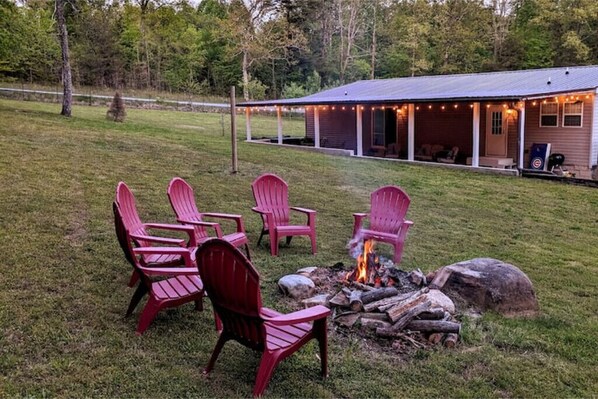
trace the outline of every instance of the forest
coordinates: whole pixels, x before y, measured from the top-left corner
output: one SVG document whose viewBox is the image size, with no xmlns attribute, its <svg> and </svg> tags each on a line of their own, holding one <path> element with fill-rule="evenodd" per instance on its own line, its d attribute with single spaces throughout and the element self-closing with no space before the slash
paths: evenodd
<svg viewBox="0 0 598 399">
<path fill-rule="evenodd" d="M 198 1 L 179 0 L 64 0 L 64 11 L 68 35 L 73 85 L 121 89 L 148 89 L 203 95 L 224 95 L 232 84 L 241 87 L 245 99 L 258 99 L 302 96 L 328 87 L 363 79 L 538 68 L 554 66 L 598 64 L 598 2 L 594 0 L 205 0 Z M 61 49 L 56 21 L 56 0 L 0 0 L 0 77 L 1 81 L 56 84 L 61 78 Z"/>
</svg>

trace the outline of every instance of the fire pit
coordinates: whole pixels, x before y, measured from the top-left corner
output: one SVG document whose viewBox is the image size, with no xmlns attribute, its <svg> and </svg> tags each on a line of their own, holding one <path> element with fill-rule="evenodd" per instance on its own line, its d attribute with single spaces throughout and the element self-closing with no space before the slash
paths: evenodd
<svg viewBox="0 0 598 399">
<path fill-rule="evenodd" d="M 324 304 L 332 309 L 332 319 L 335 331 L 343 335 L 355 333 L 367 339 L 374 339 L 383 347 L 390 347 L 394 351 L 405 354 L 411 350 L 427 347 L 441 342 L 448 347 L 454 346 L 459 339 L 460 324 L 454 321 L 455 307 L 451 300 L 438 290 L 427 286 L 426 278 L 421 271 L 408 272 L 401 270 L 391 261 L 378 256 L 375 251 L 375 241 L 369 240 L 354 246 L 352 253 L 356 259 L 355 266 L 350 270 L 345 269 L 344 265 L 338 264 L 330 268 L 318 268 L 309 275 L 316 285 L 319 295 L 302 301 L 305 306 Z"/>
</svg>

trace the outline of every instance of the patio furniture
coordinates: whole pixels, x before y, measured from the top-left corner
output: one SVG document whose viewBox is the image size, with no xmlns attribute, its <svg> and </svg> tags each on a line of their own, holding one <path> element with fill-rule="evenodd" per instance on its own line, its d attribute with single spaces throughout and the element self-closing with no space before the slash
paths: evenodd
<svg viewBox="0 0 598 399">
<path fill-rule="evenodd" d="M 248 259 L 229 242 L 219 239 L 211 239 L 196 250 L 198 269 L 215 312 L 221 323 L 220 335 L 204 373 L 211 372 L 225 343 L 230 340 L 234 340 L 247 347 L 262 352 L 261 359 L 255 382 L 253 393 L 254 397 L 262 395 L 278 363 L 295 352 L 312 339 L 316 339 L 319 345 L 322 376 L 327 376 L 327 317 L 330 313 L 329 309 L 320 305 L 288 314 L 282 314 L 262 306 L 259 278 L 259 274 Z"/>
<path fill-rule="evenodd" d="M 459 148 L 458 146 L 454 146 L 450 151 L 444 151 L 438 154 L 437 155 L 437 162 L 444 163 L 449 163 L 454 164 L 456 161 L 459 152 Z"/>
<path fill-rule="evenodd" d="M 196 203 L 193 189 L 186 181 L 178 177 L 174 177 L 170 182 L 167 191 L 168 198 L 179 223 L 193 226 L 195 233 L 196 241 L 200 244 L 211 238 L 206 228 L 213 228 L 216 236 L 230 242 L 236 247 L 244 246 L 249 259 L 250 255 L 248 244 L 248 240 L 244 228 L 243 220 L 241 215 L 219 213 L 199 212 Z M 234 221 L 237 224 L 235 233 L 223 234 L 219 223 L 205 222 L 204 217 L 214 218 Z"/>
<path fill-rule="evenodd" d="M 421 161 L 435 161 L 437 153 L 444 150 L 444 146 L 436 144 L 434 145 L 427 144 L 423 144 L 420 148 L 415 155 L 415 159 Z"/>
<path fill-rule="evenodd" d="M 394 249 L 394 255 L 393 260 L 396 264 L 400 263 L 405 239 L 409 228 L 414 222 L 405 219 L 406 214 L 410 203 L 410 197 L 399 187 L 390 185 L 379 188 L 371 194 L 371 198 L 370 213 L 353 213 L 354 219 L 353 239 L 371 239 L 393 245 Z M 363 228 L 363 222 L 367 217 L 370 222 L 367 228 Z"/>
<path fill-rule="evenodd" d="M 286 237 L 287 246 L 289 245 L 293 236 L 309 236 L 313 254 L 317 253 L 316 246 L 316 211 L 309 209 L 297 207 L 289 207 L 288 200 L 288 186 L 286 182 L 279 177 L 273 174 L 265 174 L 258 177 L 252 184 L 252 191 L 257 205 L 251 209 L 261 215 L 263 226 L 257 245 L 259 246 L 263 236 L 269 234 L 272 257 L 278 255 L 278 242 L 281 237 Z M 307 215 L 307 224 L 303 225 L 290 225 L 290 211 L 293 210 Z"/>
<path fill-rule="evenodd" d="M 139 247 L 135 249 L 132 245 L 133 239 L 125 224 L 125 214 L 115 201 L 113 207 L 115 228 L 118 240 L 126 258 L 133 267 L 134 271 L 140 282 L 132 297 L 126 313 L 126 317 L 131 315 L 143 297 L 148 294 L 149 298 L 141 314 L 136 332 L 137 336 L 143 334 L 152 322 L 159 311 L 165 308 L 175 307 L 194 300 L 196 310 L 202 311 L 203 307 L 202 301 L 204 293 L 202 283 L 195 265 L 193 253 L 186 248 L 176 247 Z M 147 256 L 164 257 L 175 257 L 183 260 L 183 267 L 149 267 L 144 265 L 142 258 Z"/>
<path fill-rule="evenodd" d="M 142 223 L 138 214 L 135 197 L 127 185 L 122 181 L 117 184 L 115 201 L 121 212 L 123 224 L 129 235 L 137 247 L 149 247 L 153 244 L 170 245 L 188 248 L 187 251 L 193 250 L 198 246 L 193 227 L 174 224 L 152 223 Z M 179 266 L 184 264 L 184 258 L 178 253 L 157 253 L 143 252 L 139 263 L 143 266 Z M 189 236 L 189 240 L 185 241 L 184 239 L 153 236 L 147 231 L 150 229 L 165 230 L 183 232 Z M 132 288 L 138 280 L 138 274 L 134 272 L 128 284 Z"/>
</svg>

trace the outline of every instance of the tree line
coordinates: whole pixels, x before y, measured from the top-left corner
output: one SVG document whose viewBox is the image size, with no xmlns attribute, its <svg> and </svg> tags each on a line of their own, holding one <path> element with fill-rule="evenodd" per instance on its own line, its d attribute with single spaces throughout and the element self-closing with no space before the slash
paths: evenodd
<svg viewBox="0 0 598 399">
<path fill-rule="evenodd" d="M 302 96 L 329 87 L 362 79 L 537 68 L 554 66 L 598 64 L 598 2 L 593 0 L 203 0 L 199 2 L 159 0 L 67 0 L 64 8 L 69 44 L 73 84 L 120 88 L 152 89 L 195 94 L 225 95 L 232 84 L 242 87 L 245 98 L 255 99 Z M 61 50 L 58 38 L 55 0 L 0 0 L 0 79 L 44 83 L 58 83 L 62 75 Z"/>
</svg>

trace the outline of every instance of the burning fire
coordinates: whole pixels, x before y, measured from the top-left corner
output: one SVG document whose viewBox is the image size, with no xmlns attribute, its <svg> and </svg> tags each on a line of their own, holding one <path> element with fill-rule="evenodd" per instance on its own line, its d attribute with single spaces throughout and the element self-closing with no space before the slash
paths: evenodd
<svg viewBox="0 0 598 399">
<path fill-rule="evenodd" d="M 346 281 L 354 281 L 365 284 L 372 283 L 376 285 L 380 284 L 380 278 L 377 274 L 378 264 L 379 266 L 379 260 L 374 251 L 375 244 L 375 240 L 365 240 L 362 253 L 359 254 L 357 258 L 357 267 L 346 275 Z"/>
</svg>

